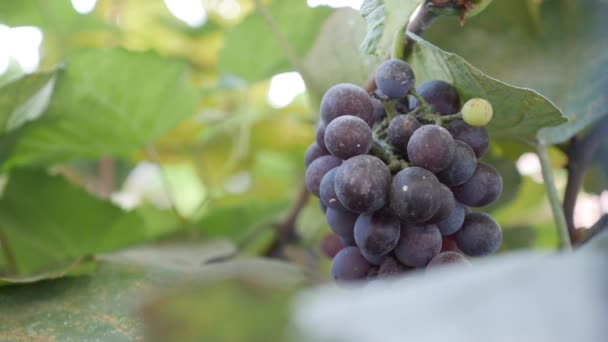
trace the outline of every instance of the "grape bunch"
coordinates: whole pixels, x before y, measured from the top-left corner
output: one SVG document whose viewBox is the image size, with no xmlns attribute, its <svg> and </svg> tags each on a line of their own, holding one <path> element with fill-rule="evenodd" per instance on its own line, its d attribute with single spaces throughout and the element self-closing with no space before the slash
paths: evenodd
<svg viewBox="0 0 608 342">
<path fill-rule="evenodd" d="M 329 89 L 322 99 L 320 110 L 321 118 L 316 131 L 316 141 L 306 150 L 305 163 L 307 168 L 305 179 L 308 191 L 320 199 L 320 206 L 333 233 L 323 240 L 322 249 L 332 259 L 331 274 L 337 282 L 396 275 L 416 269 L 431 269 L 449 264 L 470 265 L 467 257 L 480 257 L 495 253 L 502 241 L 502 232 L 498 223 L 489 215 L 470 209 L 487 206 L 499 198 L 503 185 L 501 176 L 495 168 L 480 160 L 488 148 L 489 138 L 485 126 L 492 118 L 492 106 L 486 99 L 474 98 L 461 105 L 457 90 L 449 83 L 438 80 L 428 81 L 415 88 L 415 75 L 410 66 L 402 60 L 387 60 L 376 69 L 376 90 L 370 94 L 354 84 L 338 84 Z"/>
</svg>

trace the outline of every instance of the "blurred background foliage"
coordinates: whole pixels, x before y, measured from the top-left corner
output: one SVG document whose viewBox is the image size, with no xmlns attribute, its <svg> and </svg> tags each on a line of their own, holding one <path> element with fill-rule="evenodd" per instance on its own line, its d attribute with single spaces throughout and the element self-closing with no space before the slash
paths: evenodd
<svg viewBox="0 0 608 342">
<path fill-rule="evenodd" d="M 166 244 L 221 241 L 233 247 L 214 256 L 263 255 L 276 239 L 276 225 L 284 218 L 301 191 L 304 172 L 303 153 L 314 138 L 319 100 L 326 89 L 338 82 L 364 83 L 381 57 L 364 54 L 358 49 L 366 34 L 366 22 L 355 9 L 315 6 L 302 0 L 165 0 L 123 0 L 69 1 L 23 0 L 0 2 L 0 110 L 0 158 L 3 188 L 0 200 L 0 240 L 10 242 L 11 255 L 0 254 L 0 284 L 16 284 L 94 272 L 94 265 L 101 265 L 99 280 L 116 289 L 133 289 L 152 272 L 148 264 L 130 269 L 96 255 L 143 243 Z M 598 21 L 607 9 L 588 0 L 576 5 L 568 1 L 517 1 L 494 1 L 484 13 L 469 19 L 462 28 L 455 18 L 440 19 L 424 37 L 444 50 L 456 53 L 485 72 L 511 84 L 533 88 L 557 104 L 571 120 L 569 124 L 541 132 L 541 138 L 557 145 L 549 150 L 559 190 L 564 191 L 566 157 L 560 145 L 602 115 L 595 109 L 606 103 L 606 97 L 597 93 L 606 89 L 606 78 L 593 77 L 606 68 L 606 26 Z M 503 250 L 556 248 L 557 237 L 542 181 L 539 161 L 531 147 L 511 139 L 493 140 L 487 159 L 499 169 L 505 181 L 503 198 L 490 209 L 504 229 Z M 322 278 L 327 274 L 328 261 L 319 256 L 319 240 L 328 230 L 316 201 L 311 199 L 295 223 L 303 242 L 285 252 L 287 259 Z M 577 226 L 589 226 L 608 208 L 606 158 L 595 160 L 577 210 Z M 29 287 L 11 287 L 0 295 L 0 304 L 10 310 L 47 285 Z M 76 287 L 78 280 L 64 280 L 47 286 L 52 297 Z M 133 337 L 139 334 L 136 322 L 122 321 L 112 328 Z M 170 269 L 152 283 L 161 285 L 187 271 Z M 233 293 L 240 285 L 230 285 L 223 296 L 242 296 L 254 308 L 257 298 Z M 138 280 L 128 286 L 113 281 L 112 269 L 124 283 L 123 271 Z M 168 315 L 176 314 L 183 303 L 181 297 L 167 308 Z M 10 322 L 2 321 L 0 332 L 19 334 Z M 158 321 L 157 302 L 144 315 Z M 129 304 L 122 304 L 112 317 L 125 317 Z M 16 319 L 35 320 L 36 309 Z M 111 323 L 95 318 L 100 329 Z M 89 294 L 77 291 L 76 303 Z M 42 312 L 59 310 L 50 303 Z M 196 304 L 209 299 L 194 296 Z M 591 13 L 592 5 L 604 8 Z"/>
</svg>

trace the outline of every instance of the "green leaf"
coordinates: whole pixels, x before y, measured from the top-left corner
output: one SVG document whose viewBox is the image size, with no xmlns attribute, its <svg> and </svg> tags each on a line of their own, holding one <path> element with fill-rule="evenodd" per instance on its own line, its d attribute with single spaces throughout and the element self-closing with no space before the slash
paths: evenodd
<svg viewBox="0 0 608 342">
<path fill-rule="evenodd" d="M 360 47 L 366 54 L 374 54 L 382 56 L 386 55 L 392 43 L 393 38 L 396 32 L 404 27 L 408 22 L 411 15 L 418 5 L 422 4 L 423 0 L 365 0 L 361 7 L 361 15 L 366 19 L 368 26 L 366 35 Z"/>
<path fill-rule="evenodd" d="M 417 42 L 410 60 L 419 84 L 426 80 L 437 79 L 444 80 L 454 85 L 458 90 L 462 103 L 473 97 L 483 97 L 492 103 L 494 114 L 488 128 L 494 139 L 512 140 L 516 139 L 526 141 L 535 139 L 537 132 L 544 127 L 557 125 L 566 121 L 561 112 L 555 105 L 534 90 L 512 86 L 486 75 L 459 56 L 444 51 L 412 34 L 412 36 Z"/>
<path fill-rule="evenodd" d="M 485 10 L 490 4 L 494 0 L 475 0 L 471 1 L 471 7 L 466 13 L 466 17 L 469 18 L 473 17 L 479 14 Z"/>
<path fill-rule="evenodd" d="M 38 74 L 30 74 L 0 87 L 0 137 L 9 130 L 17 128 L 26 121 L 39 115 L 44 109 L 47 103 L 52 84 L 51 80 L 55 73 L 40 73 Z"/>
<path fill-rule="evenodd" d="M 608 5 L 595 0 L 568 1 L 564 0 L 544 1 L 514 0 L 510 1 L 494 1 L 483 14 L 472 19 L 463 27 L 455 20 L 438 20 L 426 34 L 424 38 L 447 50 L 456 53 L 488 74 L 512 84 L 537 90 L 557 105 L 569 119 L 567 123 L 541 130 L 539 137 L 544 143 L 560 143 L 566 141 L 583 129 L 591 125 L 608 112 L 608 92 L 608 77 L 605 77 L 608 66 L 608 23 L 605 19 L 608 15 Z"/>
<path fill-rule="evenodd" d="M 346 82 L 356 84 L 363 84 L 381 60 L 378 56 L 365 54 L 359 49 L 359 45 L 365 34 L 365 23 L 356 10 L 346 8 L 335 11 L 324 23 L 314 45 L 304 59 L 304 66 L 310 73 L 318 92 L 322 94 L 334 84 Z"/>
<path fill-rule="evenodd" d="M 40 119 L 24 127 L 4 167 L 54 164 L 79 159 L 93 159 L 104 155 L 127 156 L 156 139 L 183 120 L 193 114 L 199 99 L 198 92 L 190 84 L 188 68 L 182 63 L 163 58 L 153 53 L 138 53 L 117 49 L 80 51 L 71 58 L 65 71 L 58 74 L 54 93 L 47 110 Z"/>
<path fill-rule="evenodd" d="M 108 252 L 140 242 L 157 238 L 180 227 L 172 213 L 148 208 L 125 212 L 110 203 L 93 197 L 85 191 L 70 184 L 58 176 L 50 176 L 39 170 L 21 170 L 10 173 L 10 178 L 0 202 L 0 227 L 14 256 L 19 276 L 36 277 L 42 274 L 53 274 L 64 265 L 65 269 L 69 269 L 74 261 L 102 252 Z M 0 270 L 6 261 L 0 256 Z"/>
<path fill-rule="evenodd" d="M 277 32 L 273 32 L 263 16 L 257 10 L 247 17 L 238 25 L 226 33 L 224 47 L 220 54 L 219 61 L 219 67 L 220 71 L 233 74 L 248 81 L 255 81 L 267 78 L 278 73 L 293 70 L 286 56 L 285 46 L 277 41 L 276 34 L 283 35 L 296 57 L 301 57 L 309 50 L 318 34 L 321 25 L 331 12 L 328 7 L 322 6 L 312 9 L 307 6 L 306 1 L 294 0 L 275 0 L 266 8 L 275 20 Z"/>
</svg>

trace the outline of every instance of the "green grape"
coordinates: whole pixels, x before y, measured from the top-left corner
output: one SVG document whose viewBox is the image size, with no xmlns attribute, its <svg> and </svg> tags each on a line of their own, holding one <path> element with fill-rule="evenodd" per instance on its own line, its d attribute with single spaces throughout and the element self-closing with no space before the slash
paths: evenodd
<svg viewBox="0 0 608 342">
<path fill-rule="evenodd" d="M 475 127 L 479 127 L 487 125 L 491 120 L 493 115 L 493 111 L 491 103 L 484 99 L 480 98 L 472 98 L 465 103 L 461 111 L 464 121 L 468 124 Z"/>
</svg>

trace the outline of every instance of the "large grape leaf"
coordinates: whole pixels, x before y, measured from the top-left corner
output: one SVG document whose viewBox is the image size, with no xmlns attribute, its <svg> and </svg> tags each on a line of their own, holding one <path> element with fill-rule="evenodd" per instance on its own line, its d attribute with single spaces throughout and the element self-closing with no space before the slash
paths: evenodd
<svg viewBox="0 0 608 342">
<path fill-rule="evenodd" d="M 417 42 L 413 53 L 409 60 L 415 72 L 418 84 L 426 80 L 437 79 L 448 81 L 457 88 L 463 102 L 472 97 L 482 97 L 487 99 L 493 104 L 494 116 L 488 128 L 493 138 L 509 140 L 517 139 L 527 141 L 535 140 L 538 131 L 544 127 L 557 125 L 566 121 L 559 108 L 534 90 L 512 86 L 486 75 L 463 59 L 455 54 L 446 52 L 416 36 L 411 35 Z"/>
<path fill-rule="evenodd" d="M 232 74 L 249 81 L 255 81 L 267 78 L 277 73 L 293 70 L 288 60 L 284 45 L 275 38 L 277 34 L 283 36 L 297 57 L 301 57 L 309 50 L 318 34 L 321 25 L 331 12 L 328 7 L 322 6 L 312 9 L 308 7 L 306 1 L 296 0 L 275 0 L 266 8 L 274 20 L 276 26 L 272 31 L 265 19 L 258 10 L 249 15 L 238 25 L 227 32 L 225 36 L 224 48 L 221 52 L 219 60 L 219 71 Z"/>
<path fill-rule="evenodd" d="M 194 113 L 199 98 L 198 93 L 191 85 L 188 70 L 183 63 L 164 58 L 152 53 L 131 52 L 121 49 L 87 50 L 76 53 L 68 62 L 67 69 L 58 73 L 54 92 L 48 108 L 41 118 L 21 128 L 20 136 L 5 163 L 5 167 L 30 165 L 51 164 L 78 159 L 92 159 L 105 155 L 126 156 L 154 140 Z"/>
<path fill-rule="evenodd" d="M 45 100 L 48 100 L 48 96 L 43 96 L 42 101 L 37 101 L 37 94 L 41 93 L 43 89 L 51 80 L 54 75 L 53 73 L 41 73 L 28 75 L 0 87 L 0 136 L 4 134 L 7 130 L 16 128 L 18 124 L 24 122 L 28 115 L 35 115 L 45 108 L 39 108 L 38 104 L 46 105 Z"/>
<path fill-rule="evenodd" d="M 0 202 L 0 228 L 13 254 L 18 273 L 15 282 L 21 282 L 23 276 L 36 278 L 38 274 L 57 274 L 58 265 L 69 269 L 74 261 L 98 253 L 111 251 L 146 240 L 152 240 L 181 227 L 172 213 L 148 208 L 126 212 L 108 202 L 95 198 L 87 192 L 68 183 L 59 176 L 50 176 L 39 170 L 20 170 L 12 172 Z M 0 270 L 6 269 L 6 260 L 0 255 Z M 5 281 L 10 281 L 10 277 L 4 277 Z"/>
<path fill-rule="evenodd" d="M 456 19 L 442 18 L 425 34 L 425 38 L 446 50 L 456 53 L 494 77 L 516 85 L 536 89 L 560 107 L 569 119 L 567 123 L 541 130 L 538 138 L 548 143 L 559 143 L 567 140 L 581 130 L 591 125 L 602 116 L 608 113 L 608 34 L 608 3 L 595 0 L 584 0 L 578 1 L 558 0 L 537 2 L 526 0 L 494 1 L 484 13 L 472 19 L 462 28 Z"/>
</svg>

